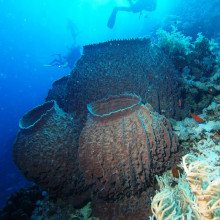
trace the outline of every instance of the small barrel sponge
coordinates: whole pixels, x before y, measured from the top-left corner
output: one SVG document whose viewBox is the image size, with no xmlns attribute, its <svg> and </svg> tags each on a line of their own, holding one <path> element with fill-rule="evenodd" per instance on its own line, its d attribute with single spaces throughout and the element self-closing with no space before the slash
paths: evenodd
<svg viewBox="0 0 220 220">
<path fill-rule="evenodd" d="M 89 112 L 86 124 L 80 135 L 79 144 L 79 152 L 80 168 L 84 174 L 86 183 L 91 185 L 94 191 L 98 192 L 99 196 L 108 199 L 115 199 L 124 196 L 129 196 L 137 194 L 148 187 L 154 175 L 160 173 L 171 166 L 175 159 L 174 153 L 177 152 L 178 142 L 176 135 L 172 132 L 170 123 L 165 117 L 155 112 L 149 104 L 145 105 L 141 104 L 141 98 L 133 94 L 124 94 L 117 96 L 111 96 L 88 105 Z"/>
<path fill-rule="evenodd" d="M 18 132 L 16 140 L 14 144 L 13 155 L 14 161 L 15 163 L 23 173 L 27 179 L 34 182 L 48 192 L 52 196 L 57 196 L 61 195 L 64 196 L 71 192 L 71 194 L 76 194 L 83 190 L 84 185 L 83 182 L 83 177 L 79 169 L 75 130 L 76 128 L 75 121 L 68 115 L 61 110 L 55 101 L 50 101 L 33 109 L 23 116 L 19 123 L 20 131 Z"/>
</svg>

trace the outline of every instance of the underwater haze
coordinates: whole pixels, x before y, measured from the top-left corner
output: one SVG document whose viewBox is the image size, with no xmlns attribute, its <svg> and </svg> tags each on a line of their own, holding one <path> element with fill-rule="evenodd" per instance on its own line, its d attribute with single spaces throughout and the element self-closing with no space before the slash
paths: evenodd
<svg viewBox="0 0 220 220">
<path fill-rule="evenodd" d="M 131 39 L 141 37 L 150 36 L 153 41 L 157 41 L 156 31 L 161 28 L 167 31 L 172 31 L 171 26 L 175 26 L 179 31 L 195 40 L 199 32 L 209 39 L 213 38 L 216 42 L 220 42 L 220 6 L 219 1 L 212 0 L 208 1 L 192 0 L 158 0 L 156 4 L 156 9 L 134 13 L 127 11 L 119 11 L 114 21 L 111 19 L 110 29 L 107 25 L 111 14 L 114 7 L 129 7 L 129 1 L 125 0 L 0 0 L 0 116 L 0 174 L 1 178 L 0 187 L 0 208 L 3 208 L 9 196 L 23 187 L 34 185 L 26 179 L 18 168 L 14 164 L 12 156 L 13 147 L 19 127 L 19 121 L 25 113 L 29 111 L 33 108 L 44 103 L 48 93 L 48 90 L 52 88 L 53 82 L 69 74 L 82 54 L 84 45 L 96 44 L 107 41 L 117 39 Z"/>
</svg>

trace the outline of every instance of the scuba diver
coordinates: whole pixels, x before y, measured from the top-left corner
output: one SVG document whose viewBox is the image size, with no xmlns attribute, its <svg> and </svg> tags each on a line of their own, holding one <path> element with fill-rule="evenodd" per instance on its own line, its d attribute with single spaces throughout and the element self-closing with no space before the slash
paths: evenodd
<svg viewBox="0 0 220 220">
<path fill-rule="evenodd" d="M 64 68 L 68 68 L 73 69 L 75 65 L 76 62 L 81 55 L 81 47 L 79 46 L 73 46 L 69 48 L 68 47 L 68 52 L 66 56 L 64 56 L 60 54 L 54 54 L 55 58 L 48 64 L 47 64 L 43 66 L 48 66 L 48 67 L 52 66 L 56 66 Z"/>
<path fill-rule="evenodd" d="M 60 54 L 55 54 L 53 55 L 57 57 L 55 58 L 48 64 L 44 65 L 45 66 L 56 66 L 61 67 L 66 66 L 65 63 L 66 63 L 65 60 L 64 60 L 62 55 Z"/>
<path fill-rule="evenodd" d="M 156 8 L 156 1 L 158 0 L 135 0 L 137 1 L 132 0 L 128 0 L 129 4 L 129 6 L 127 7 L 114 7 L 114 8 L 110 16 L 108 21 L 107 26 L 111 29 L 113 28 L 115 23 L 116 17 L 118 11 L 124 11 L 136 13 L 140 13 L 141 16 L 143 10 L 144 11 L 154 11 Z"/>
</svg>

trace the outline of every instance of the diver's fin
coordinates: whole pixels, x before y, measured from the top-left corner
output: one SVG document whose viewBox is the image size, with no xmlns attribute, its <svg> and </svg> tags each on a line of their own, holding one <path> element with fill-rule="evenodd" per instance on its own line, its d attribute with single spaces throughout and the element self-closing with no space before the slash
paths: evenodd
<svg viewBox="0 0 220 220">
<path fill-rule="evenodd" d="M 113 28 L 115 23 L 116 17 L 118 11 L 119 10 L 115 7 L 112 12 L 109 18 L 107 25 L 108 28 L 112 29 Z"/>
</svg>

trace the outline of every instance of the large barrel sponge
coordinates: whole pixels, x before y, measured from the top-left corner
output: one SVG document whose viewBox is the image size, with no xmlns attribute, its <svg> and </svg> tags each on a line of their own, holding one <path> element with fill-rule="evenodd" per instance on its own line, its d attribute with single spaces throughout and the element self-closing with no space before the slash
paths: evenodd
<svg viewBox="0 0 220 220">
<path fill-rule="evenodd" d="M 79 141 L 79 152 L 80 168 L 84 174 L 86 183 L 91 185 L 94 191 L 98 193 L 101 197 L 109 199 L 116 199 L 125 196 L 129 196 L 137 194 L 147 188 L 151 182 L 155 174 L 159 174 L 166 169 L 171 167 L 175 160 L 175 152 L 177 152 L 178 142 L 176 135 L 172 132 L 170 123 L 165 117 L 155 112 L 149 104 L 145 105 L 141 104 L 141 98 L 133 94 L 124 94 L 117 96 L 111 96 L 106 99 L 101 100 L 88 105 L 89 112 L 87 121 L 85 126 L 81 133 Z"/>
<path fill-rule="evenodd" d="M 77 116 L 86 120 L 87 111 L 86 110 L 86 105 L 109 95 L 118 95 L 124 93 L 134 93 L 138 95 L 142 98 L 143 103 L 150 103 L 156 111 L 168 117 L 179 118 L 181 109 L 178 106 L 178 101 L 180 97 L 179 75 L 171 61 L 164 53 L 161 49 L 151 42 L 150 38 L 137 38 L 139 39 L 121 40 L 115 40 L 97 44 L 84 46 L 83 49 L 83 54 L 72 71 L 68 78 L 58 80 L 48 94 L 47 100 L 55 99 L 62 108 L 67 112 L 71 112 L 76 111 Z"/>
<path fill-rule="evenodd" d="M 56 103 L 55 101 L 50 101 L 33 109 L 23 116 L 19 123 L 20 128 L 14 146 L 13 155 L 15 163 L 23 173 L 27 179 L 34 182 L 48 192 L 52 196 L 64 196 L 77 194 L 84 190 L 83 176 L 79 170 L 77 147 L 76 126 L 75 120 L 70 115 L 63 112 Z"/>
</svg>

